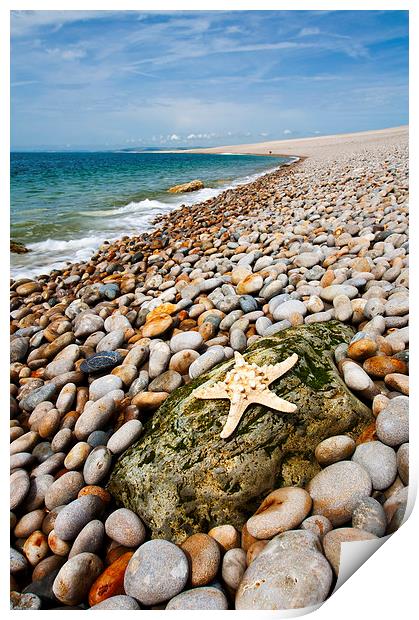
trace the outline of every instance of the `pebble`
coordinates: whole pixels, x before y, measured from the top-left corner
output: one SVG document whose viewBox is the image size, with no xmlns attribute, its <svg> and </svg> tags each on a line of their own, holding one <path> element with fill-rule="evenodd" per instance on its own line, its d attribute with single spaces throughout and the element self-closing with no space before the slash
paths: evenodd
<svg viewBox="0 0 419 620">
<path fill-rule="evenodd" d="M 26 558 L 32 566 L 36 566 L 40 561 L 46 557 L 49 551 L 48 543 L 46 535 L 40 530 L 34 530 L 27 538 L 23 546 L 23 551 Z"/>
<path fill-rule="evenodd" d="M 168 603 L 165 609 L 168 610 L 228 610 L 228 602 L 224 593 L 219 589 L 215 587 L 199 587 L 191 590 L 184 591 L 171 599 Z"/>
<path fill-rule="evenodd" d="M 222 563 L 222 576 L 223 580 L 228 586 L 236 591 L 242 579 L 247 566 L 246 553 L 243 549 L 237 548 L 232 548 L 225 553 Z"/>
<path fill-rule="evenodd" d="M 96 350 L 99 353 L 103 352 L 114 351 L 122 346 L 125 340 L 125 330 L 114 330 L 101 339 L 97 345 Z"/>
<path fill-rule="evenodd" d="M 303 316 L 307 313 L 307 309 L 304 303 L 300 301 L 296 300 L 290 300 L 283 303 L 277 306 L 273 312 L 273 317 L 275 321 L 290 320 L 293 314 L 299 314 Z"/>
<path fill-rule="evenodd" d="M 66 457 L 64 461 L 64 465 L 67 470 L 76 470 L 81 468 L 84 464 L 86 460 L 92 449 L 92 447 L 89 443 L 85 442 L 78 442 L 71 448 Z"/>
<path fill-rule="evenodd" d="M 106 477 L 110 469 L 112 462 L 112 453 L 106 446 L 97 446 L 89 454 L 84 464 L 83 471 L 83 476 L 86 484 L 91 485 L 95 485 Z"/>
<path fill-rule="evenodd" d="M 378 415 L 376 419 L 376 432 L 379 440 L 388 446 L 395 447 L 407 442 L 409 439 L 409 400 L 407 396 L 399 396 L 390 400 L 388 404 Z"/>
<path fill-rule="evenodd" d="M 30 481 L 28 473 L 24 470 L 20 469 L 11 474 L 10 479 L 10 509 L 14 510 L 20 505 L 27 495 L 29 491 L 30 485 Z"/>
<path fill-rule="evenodd" d="M 385 376 L 385 382 L 386 386 L 387 386 L 393 390 L 400 392 L 405 395 L 409 395 L 409 377 L 403 374 L 397 373 L 390 373 Z"/>
<path fill-rule="evenodd" d="M 31 479 L 28 493 L 25 498 L 22 508 L 27 512 L 30 512 L 43 506 L 45 496 L 49 488 L 54 481 L 54 477 L 49 474 L 42 474 Z"/>
<path fill-rule="evenodd" d="M 37 509 L 23 515 L 16 524 L 14 528 L 14 535 L 18 538 L 26 538 L 36 530 L 41 529 L 42 523 L 45 516 L 45 513 L 43 509 Z"/>
<path fill-rule="evenodd" d="M 378 537 L 382 537 L 385 533 L 387 525 L 387 522 L 384 510 L 381 504 L 376 499 L 369 497 L 360 501 L 356 506 L 352 515 L 352 527 L 371 533 Z"/>
<path fill-rule="evenodd" d="M 171 542 L 160 539 L 154 539 L 142 544 L 133 555 L 126 569 L 124 580 L 124 588 L 126 593 L 145 605 L 155 605 L 169 600 L 181 592 L 186 585 L 189 575 L 188 559 L 182 550 Z"/>
<path fill-rule="evenodd" d="M 245 572 L 236 594 L 235 603 L 236 610 L 261 610 L 290 609 L 307 607 L 321 603 L 328 595 L 332 582 L 332 571 L 328 562 L 321 553 L 310 548 L 289 549 L 278 552 L 269 546 L 276 541 L 275 537 L 262 551 L 250 565 Z"/>
<path fill-rule="evenodd" d="M 28 563 L 25 557 L 18 551 L 10 546 L 10 571 L 12 575 L 25 571 L 28 567 Z"/>
<path fill-rule="evenodd" d="M 230 333 L 230 346 L 236 351 L 243 352 L 247 345 L 247 339 L 245 333 L 240 329 L 232 329 Z"/>
<path fill-rule="evenodd" d="M 147 322 L 142 328 L 142 333 L 143 337 L 151 338 L 159 336 L 166 332 L 173 324 L 173 319 L 169 315 L 165 314 L 160 315 L 156 316 Z"/>
<path fill-rule="evenodd" d="M 84 480 L 81 473 L 74 471 L 69 471 L 53 482 L 46 492 L 44 500 L 46 508 L 50 510 L 58 506 L 67 504 L 76 499 L 79 492 L 84 485 Z"/>
<path fill-rule="evenodd" d="M 223 347 L 219 346 L 212 347 L 206 352 L 193 362 L 189 368 L 189 376 L 192 380 L 197 377 L 206 372 L 225 359 L 225 355 Z"/>
<path fill-rule="evenodd" d="M 393 357 L 381 355 L 379 356 L 374 356 L 367 359 L 363 364 L 363 369 L 372 377 L 379 378 L 383 378 L 392 373 L 407 373 L 407 365 L 402 361 Z"/>
<path fill-rule="evenodd" d="M 173 353 L 177 353 L 186 350 L 197 350 L 201 347 L 203 343 L 203 338 L 198 332 L 190 331 L 180 333 L 173 336 L 170 341 L 170 348 Z"/>
<path fill-rule="evenodd" d="M 226 524 L 224 525 L 216 526 L 208 531 L 208 535 L 215 539 L 219 544 L 224 551 L 227 551 L 231 549 L 240 547 L 240 534 L 233 525 Z"/>
<path fill-rule="evenodd" d="M 182 383 L 182 376 L 177 372 L 173 370 L 168 370 L 160 374 L 158 377 L 157 377 L 149 384 L 148 389 L 151 392 L 166 392 L 170 393 L 179 387 Z"/>
<path fill-rule="evenodd" d="M 142 423 L 138 420 L 133 419 L 124 424 L 111 436 L 107 443 L 107 447 L 113 454 L 118 455 L 124 451 L 134 443 L 141 435 L 143 428 Z"/>
<path fill-rule="evenodd" d="M 185 349 L 174 354 L 171 358 L 169 364 L 169 369 L 177 372 L 181 375 L 187 375 L 190 367 L 192 363 L 200 357 L 199 352 L 191 349 Z"/>
<path fill-rule="evenodd" d="M 150 379 L 154 379 L 163 373 L 167 369 L 171 355 L 171 351 L 169 345 L 163 342 L 157 342 L 150 353 L 149 362 L 149 368 L 148 370 Z"/>
<path fill-rule="evenodd" d="M 321 289 L 320 294 L 321 299 L 328 302 L 333 302 L 335 297 L 339 296 L 344 295 L 350 299 L 355 298 L 358 294 L 358 290 L 355 286 L 340 284 L 334 284 Z"/>
<path fill-rule="evenodd" d="M 333 529 L 332 523 L 325 517 L 321 515 L 313 515 L 306 518 L 301 524 L 301 529 L 311 532 L 320 538 L 322 538 L 325 534 Z"/>
<path fill-rule="evenodd" d="M 363 467 L 368 473 L 371 479 L 374 490 L 383 490 L 389 487 L 393 482 L 397 474 L 397 470 L 396 453 L 392 448 L 378 441 L 371 441 L 357 446 L 355 451 L 352 457 L 352 461 L 357 463 Z"/>
<path fill-rule="evenodd" d="M 73 501 L 64 507 L 58 514 L 55 520 L 54 528 L 57 535 L 64 540 L 74 540 L 87 523 L 96 518 L 102 513 L 104 504 L 98 496 L 94 495 L 84 495 Z"/>
<path fill-rule="evenodd" d="M 333 299 L 333 304 L 335 311 L 335 315 L 336 319 L 343 322 L 347 321 L 352 318 L 353 311 L 350 298 L 346 295 L 339 294 L 341 295 L 336 295 Z"/>
<path fill-rule="evenodd" d="M 314 476 L 306 488 L 313 501 L 313 507 L 312 511 L 314 515 L 319 514 L 328 518 L 335 527 L 343 524 L 351 518 L 353 510 L 358 502 L 372 493 L 372 483 L 368 472 L 357 463 L 350 461 L 341 461 L 330 465 Z"/>
<path fill-rule="evenodd" d="M 310 512 L 312 503 L 310 495 L 303 489 L 296 487 L 284 487 L 271 492 L 264 500 L 254 515 L 246 523 L 247 530 L 252 537 L 259 539 L 266 539 L 284 531 L 298 527 L 308 514 Z"/>
<path fill-rule="evenodd" d="M 71 549 L 68 555 L 69 559 L 83 552 L 88 552 L 100 555 L 105 532 L 105 528 L 103 524 L 100 520 L 96 519 L 86 524 L 77 536 L 72 544 Z"/>
<path fill-rule="evenodd" d="M 14 440 L 10 445 L 10 455 L 13 455 L 17 453 L 24 452 L 32 451 L 32 449 L 38 441 L 40 436 L 35 431 L 30 431 Z"/>
<path fill-rule="evenodd" d="M 109 564 L 105 570 L 99 575 L 92 585 L 89 594 L 89 605 L 92 606 L 98 604 L 112 596 L 124 594 L 124 579 L 127 566 L 133 555 L 134 551 L 126 551 Z"/>
<path fill-rule="evenodd" d="M 140 609 L 138 602 L 133 598 L 129 596 L 121 594 L 122 595 L 118 595 L 110 597 L 97 604 L 89 608 L 92 610 L 136 610 Z"/>
<path fill-rule="evenodd" d="M 107 424 L 115 410 L 115 400 L 109 392 L 108 394 L 95 401 L 87 408 L 86 406 L 83 412 L 77 420 L 74 429 L 76 437 L 80 440 L 84 440 L 88 437 L 90 433 L 96 430 L 100 430 Z M 121 401 L 123 397 L 123 392 L 121 391 L 122 396 Z"/>
<path fill-rule="evenodd" d="M 198 533 L 192 535 L 183 542 L 180 547 L 184 552 L 188 558 L 190 563 L 190 583 L 193 587 L 207 585 L 216 577 L 220 562 L 220 549 L 216 541 L 208 535 L 203 533 Z"/>
<path fill-rule="evenodd" d="M 338 435 L 326 439 L 319 443 L 315 450 L 315 457 L 319 464 L 323 467 L 330 465 L 336 462 L 349 459 L 352 455 L 355 449 L 355 441 L 347 435 Z"/>
<path fill-rule="evenodd" d="M 15 610 L 37 610 L 41 609 L 42 605 L 42 601 L 36 594 L 30 593 L 21 594 L 15 591 L 10 591 L 10 609 Z"/>
<path fill-rule="evenodd" d="M 403 443 L 399 448 L 397 452 L 397 463 L 398 473 L 402 481 L 405 485 L 409 485 L 409 443 Z"/>
<path fill-rule="evenodd" d="M 88 373 L 96 373 L 105 371 L 113 368 L 118 365 L 122 362 L 122 357 L 120 353 L 116 351 L 112 351 L 107 351 L 99 352 L 91 356 L 82 362 L 80 368 L 83 372 Z"/>
<path fill-rule="evenodd" d="M 341 366 L 344 380 L 347 386 L 351 389 L 357 391 L 362 391 L 368 389 L 371 385 L 372 381 L 367 373 L 359 366 L 355 363 L 349 360 L 343 361 Z"/>
<path fill-rule="evenodd" d="M 60 569 L 53 583 L 53 591 L 58 600 L 68 606 L 77 605 L 85 599 L 93 582 L 103 570 L 103 566 L 102 562 L 98 556 L 91 553 L 83 552 L 68 560 Z"/>
<path fill-rule="evenodd" d="M 335 573 L 337 576 L 339 574 L 341 550 L 341 543 L 345 542 L 371 540 L 378 538 L 374 534 L 355 528 L 346 527 L 333 530 L 325 535 L 323 539 L 323 544 L 325 556 L 332 566 Z"/>
<path fill-rule="evenodd" d="M 143 543 L 145 539 L 145 528 L 140 518 L 133 512 L 126 508 L 120 508 L 110 514 L 105 523 L 105 529 L 107 536 L 121 545 L 128 547 L 137 547 Z"/>
<path fill-rule="evenodd" d="M 89 400 L 96 401 L 98 400 L 113 390 L 121 389 L 123 385 L 122 381 L 119 376 L 112 375 L 107 375 L 94 380 L 90 385 L 89 390 Z"/>
</svg>

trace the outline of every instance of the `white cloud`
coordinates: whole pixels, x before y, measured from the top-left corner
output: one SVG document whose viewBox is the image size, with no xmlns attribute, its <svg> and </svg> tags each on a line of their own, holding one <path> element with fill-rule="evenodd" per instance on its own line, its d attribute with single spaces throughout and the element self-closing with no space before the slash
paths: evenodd
<svg viewBox="0 0 419 620">
<path fill-rule="evenodd" d="M 288 129 L 285 129 L 283 132 L 284 135 L 289 135 L 293 133 L 292 130 Z"/>
<path fill-rule="evenodd" d="M 298 36 L 309 36 L 316 35 L 320 34 L 320 29 L 316 27 L 311 27 L 313 28 L 307 27 L 306 28 L 302 28 L 299 33 Z"/>
<path fill-rule="evenodd" d="M 173 133 L 172 135 L 168 136 L 168 139 L 172 141 L 179 141 L 181 139 L 177 134 Z"/>
<path fill-rule="evenodd" d="M 78 60 L 85 57 L 87 53 L 83 49 L 79 48 L 70 48 L 66 49 L 54 48 L 47 48 L 45 51 L 51 56 L 53 56 L 63 60 L 69 61 Z"/>
</svg>

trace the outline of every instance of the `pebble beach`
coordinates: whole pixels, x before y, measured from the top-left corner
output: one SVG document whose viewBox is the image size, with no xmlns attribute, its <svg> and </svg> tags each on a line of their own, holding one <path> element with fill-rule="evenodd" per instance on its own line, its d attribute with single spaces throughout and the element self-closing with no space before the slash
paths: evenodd
<svg viewBox="0 0 419 620">
<path fill-rule="evenodd" d="M 223 148 L 217 150 L 300 158 L 245 185 L 229 189 L 202 203 L 185 205 L 157 218 L 149 231 L 102 244 L 90 259 L 37 277 L 11 280 L 10 293 L 10 503 L 10 604 L 12 609 L 173 609 L 242 610 L 302 608 L 320 604 L 332 593 L 339 573 L 341 542 L 377 539 L 395 532 L 402 524 L 407 502 L 409 478 L 409 252 L 408 129 L 398 128 L 374 132 Z M 315 449 L 317 472 L 307 484 L 274 489 L 239 530 L 227 522 L 177 541 L 151 538 L 149 526 L 133 511 L 117 504 L 106 486 L 117 459 L 143 436 L 144 425 L 173 392 L 266 337 L 289 329 L 336 320 L 353 328 L 353 337 L 330 352 L 346 388 L 372 412 L 372 421 L 359 436 L 333 435 L 320 442 Z"/>
</svg>

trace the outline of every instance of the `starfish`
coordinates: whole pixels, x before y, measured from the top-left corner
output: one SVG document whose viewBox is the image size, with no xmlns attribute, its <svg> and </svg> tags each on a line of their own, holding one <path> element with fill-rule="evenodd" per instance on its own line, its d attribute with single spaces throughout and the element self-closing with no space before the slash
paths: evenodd
<svg viewBox="0 0 419 620">
<path fill-rule="evenodd" d="M 196 389 L 194 395 L 201 399 L 229 399 L 231 404 L 227 419 L 220 435 L 221 438 L 228 438 L 234 431 L 238 425 L 245 411 L 250 404 L 260 404 L 275 410 L 288 413 L 296 412 L 297 406 L 279 397 L 268 389 L 269 384 L 284 374 L 295 365 L 299 357 L 295 353 L 279 364 L 260 366 L 253 363 L 248 363 L 239 352 L 235 352 L 235 365 L 226 375 L 225 380 L 217 382 L 211 387 L 202 386 Z"/>
</svg>

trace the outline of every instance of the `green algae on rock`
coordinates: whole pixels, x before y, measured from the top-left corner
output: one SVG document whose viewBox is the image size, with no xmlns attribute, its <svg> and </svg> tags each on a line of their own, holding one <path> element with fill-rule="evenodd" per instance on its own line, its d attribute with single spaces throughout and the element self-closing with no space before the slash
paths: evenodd
<svg viewBox="0 0 419 620">
<path fill-rule="evenodd" d="M 270 387 L 277 395 L 296 404 L 298 408 L 295 413 L 280 413 L 259 405 L 249 406 L 236 430 L 228 440 L 219 438 L 229 409 L 227 400 L 199 400 L 194 395 L 194 389 L 208 381 L 208 387 L 221 380 L 234 363 L 234 359 L 224 362 L 185 386 L 176 389 L 147 422 L 142 437 L 119 458 L 107 487 L 118 503 L 135 511 L 150 529 L 152 536 L 180 542 L 194 532 L 205 532 L 216 525 L 231 524 L 240 529 L 268 493 L 281 486 L 304 486 L 320 469 L 314 457 L 315 446 L 328 437 L 345 433 L 355 438 L 373 419 L 371 411 L 347 389 L 333 363 L 332 352 L 338 344 L 350 341 L 354 330 L 342 323 L 332 321 L 291 328 L 257 341 L 243 353 L 246 360 L 261 365 L 279 363 L 295 352 L 299 357 L 297 364 Z"/>
</svg>

